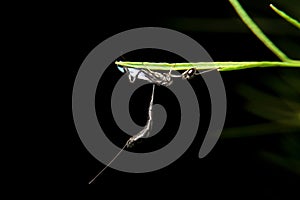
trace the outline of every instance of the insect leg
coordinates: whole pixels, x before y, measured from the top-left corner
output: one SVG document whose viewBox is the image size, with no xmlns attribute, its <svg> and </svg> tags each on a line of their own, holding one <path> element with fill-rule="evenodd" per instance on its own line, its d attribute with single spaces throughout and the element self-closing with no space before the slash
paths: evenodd
<svg viewBox="0 0 300 200">
<path fill-rule="evenodd" d="M 206 73 L 212 71 L 220 69 L 218 68 L 213 68 L 215 69 L 210 69 L 202 71 L 197 70 L 195 73 L 195 75 L 198 75 Z"/>
<path fill-rule="evenodd" d="M 131 73 L 130 75 L 130 73 L 128 70 L 129 75 L 128 78 L 129 76 L 129 81 L 132 83 L 134 83 L 136 79 L 137 77 L 138 79 L 138 77 L 141 72 L 141 70 L 139 70 L 135 75 L 134 77 Z M 136 70 L 137 70 L 137 69 L 136 68 Z"/>
<path fill-rule="evenodd" d="M 153 104 L 154 92 L 155 84 L 153 84 L 152 94 L 149 106 L 148 114 L 148 118 L 147 122 L 145 126 L 140 132 L 133 136 L 127 141 L 126 146 L 128 147 L 134 142 L 138 140 L 138 139 L 143 137 L 146 136 L 148 137 L 150 133 L 150 131 L 152 127 L 152 108 Z"/>
</svg>

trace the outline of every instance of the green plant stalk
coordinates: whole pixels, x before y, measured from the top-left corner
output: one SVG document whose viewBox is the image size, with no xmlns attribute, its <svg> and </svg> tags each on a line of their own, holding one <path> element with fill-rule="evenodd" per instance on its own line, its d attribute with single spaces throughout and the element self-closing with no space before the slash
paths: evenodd
<svg viewBox="0 0 300 200">
<path fill-rule="evenodd" d="M 270 7 L 279 15 L 287 21 L 298 28 L 299 30 L 300 28 L 300 24 L 297 20 L 292 18 L 285 13 L 274 6 L 275 5 L 270 4 Z"/>
<path fill-rule="evenodd" d="M 218 71 L 228 71 L 244 69 L 248 68 L 263 67 L 299 67 L 300 69 L 300 61 L 290 62 L 262 61 L 258 61 L 256 62 L 208 62 L 186 63 L 161 63 L 139 62 L 115 62 L 115 64 L 121 66 L 131 68 L 145 69 L 156 70 L 186 70 L 191 68 L 195 68 L 198 70 L 214 69 L 218 69 Z"/>
<path fill-rule="evenodd" d="M 115 62 L 115 64 L 125 67 L 142 69 L 159 70 L 187 70 L 191 68 L 195 68 L 198 70 L 214 69 L 218 69 L 218 71 L 228 71 L 245 69 L 249 68 L 264 67 L 300 67 L 300 60 L 293 60 L 289 58 L 278 48 L 273 44 L 255 23 L 248 15 L 242 7 L 237 0 L 228 0 L 232 5 L 242 20 L 259 39 L 279 58 L 283 61 L 282 62 L 270 61 L 264 61 L 242 62 L 208 62 L 186 63 L 162 63 L 140 62 Z M 277 13 L 289 22 L 293 24 L 300 29 L 299 22 L 293 19 L 281 11 L 271 4 L 270 7 Z"/>
<path fill-rule="evenodd" d="M 291 59 L 289 58 L 268 38 L 256 24 L 249 16 L 239 3 L 237 0 L 229 0 L 229 1 L 232 5 L 242 20 L 255 35 L 265 44 L 265 46 L 269 48 L 280 60 L 285 61 L 290 61 Z"/>
</svg>

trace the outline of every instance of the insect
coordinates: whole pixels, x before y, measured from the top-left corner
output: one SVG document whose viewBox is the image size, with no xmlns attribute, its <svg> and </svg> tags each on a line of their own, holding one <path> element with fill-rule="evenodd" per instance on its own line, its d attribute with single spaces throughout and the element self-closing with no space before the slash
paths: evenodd
<svg viewBox="0 0 300 200">
<path fill-rule="evenodd" d="M 150 102 L 148 110 L 148 119 L 145 126 L 144 127 L 141 131 L 129 138 L 125 144 L 121 149 L 105 167 L 88 183 L 90 184 L 100 175 L 101 175 L 106 168 L 110 166 L 113 161 L 117 158 L 126 147 L 131 147 L 134 142 L 143 137 L 148 137 L 150 133 L 152 126 L 153 121 L 152 120 L 152 111 L 155 85 L 170 86 L 173 82 L 172 78 L 177 78 L 188 79 L 192 78 L 196 75 L 198 75 L 217 69 L 212 69 L 200 72 L 194 68 L 190 68 L 180 75 L 176 75 L 172 74 L 172 70 L 171 70 L 167 73 L 162 73 L 153 71 L 149 69 L 144 69 L 130 68 L 117 66 L 119 70 L 123 73 L 128 73 L 129 82 L 134 83 L 136 79 L 146 80 L 147 81 L 153 84 L 152 93 Z"/>
<path fill-rule="evenodd" d="M 211 69 L 203 71 L 199 71 L 194 68 L 190 68 L 180 75 L 176 75 L 172 74 L 172 70 L 171 70 L 167 73 L 163 72 L 163 73 L 153 71 L 149 69 L 145 68 L 146 69 L 129 68 L 125 67 L 117 66 L 119 70 L 123 73 L 127 73 L 128 74 L 129 82 L 134 83 L 136 79 L 146 80 L 147 81 L 151 83 L 158 84 L 156 85 L 170 86 L 173 82 L 172 78 L 175 78 L 190 79 L 197 75 L 203 74 L 210 71 L 217 70 L 217 68 L 215 69 Z"/>
</svg>

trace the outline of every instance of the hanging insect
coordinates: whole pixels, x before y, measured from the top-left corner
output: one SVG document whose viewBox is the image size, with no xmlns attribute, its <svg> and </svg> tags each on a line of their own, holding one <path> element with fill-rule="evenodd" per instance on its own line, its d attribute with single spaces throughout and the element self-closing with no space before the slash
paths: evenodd
<svg viewBox="0 0 300 200">
<path fill-rule="evenodd" d="M 175 78 L 190 79 L 197 75 L 203 74 L 210 71 L 217 70 L 217 69 L 218 68 L 201 71 L 199 71 L 194 68 L 187 69 L 186 71 L 179 75 L 176 75 L 172 74 L 172 69 L 171 71 L 170 69 L 168 73 L 162 73 L 150 70 L 151 69 L 145 68 L 146 69 L 140 68 L 130 68 L 121 66 L 117 66 L 119 70 L 123 73 L 127 73 L 128 74 L 129 82 L 134 83 L 136 79 L 146 80 L 147 81 L 151 83 L 158 84 L 156 85 L 170 86 L 173 82 L 172 78 Z"/>
<path fill-rule="evenodd" d="M 175 75 L 171 73 L 173 71 L 171 70 L 167 73 L 156 72 L 146 68 L 142 69 L 123 67 L 117 65 L 117 68 L 123 73 L 128 73 L 129 82 L 134 83 L 136 79 L 145 80 L 153 84 L 153 86 L 151 98 L 148 110 L 148 119 L 146 124 L 142 130 L 127 140 L 127 141 L 123 147 L 103 169 L 88 183 L 90 184 L 101 174 L 102 174 L 105 169 L 110 166 L 110 165 L 120 154 L 126 147 L 130 147 L 134 142 L 141 138 L 150 136 L 149 135 L 152 127 L 153 120 L 152 122 L 152 111 L 155 85 L 170 86 L 173 82 L 172 78 L 177 78 L 188 79 L 192 78 L 196 75 L 198 75 L 217 69 L 212 69 L 200 72 L 194 68 L 191 68 L 187 70 L 183 73 L 179 75 Z"/>
</svg>

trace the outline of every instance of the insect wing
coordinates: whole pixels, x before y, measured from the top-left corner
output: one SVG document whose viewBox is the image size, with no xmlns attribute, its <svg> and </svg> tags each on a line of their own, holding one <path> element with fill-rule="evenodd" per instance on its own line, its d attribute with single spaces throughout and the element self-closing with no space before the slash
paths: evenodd
<svg viewBox="0 0 300 200">
<path fill-rule="evenodd" d="M 144 72 L 139 70 L 140 69 L 128 68 L 128 71 L 131 77 L 135 77 L 142 80 L 146 80 L 149 81 L 149 79 Z"/>
</svg>

